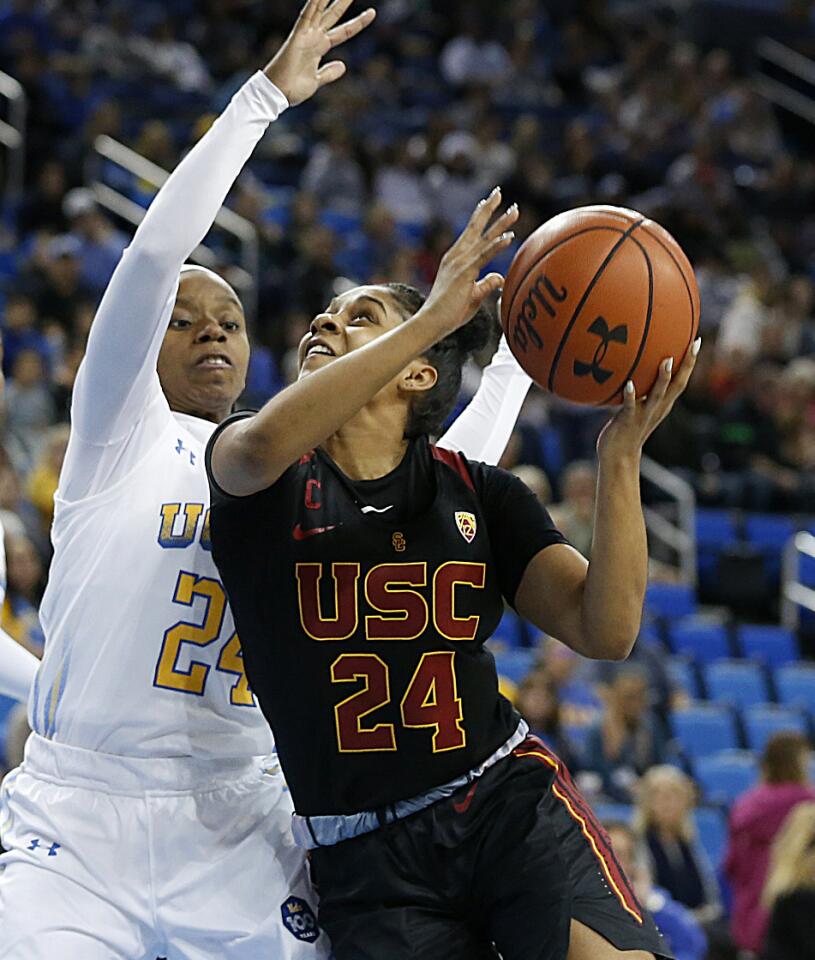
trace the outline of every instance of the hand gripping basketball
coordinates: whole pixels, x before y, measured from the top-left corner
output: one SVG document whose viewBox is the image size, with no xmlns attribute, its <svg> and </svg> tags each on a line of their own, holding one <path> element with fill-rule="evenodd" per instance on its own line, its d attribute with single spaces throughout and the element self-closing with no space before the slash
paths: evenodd
<svg viewBox="0 0 815 960">
<path fill-rule="evenodd" d="M 439 340 L 470 321 L 486 297 L 502 287 L 503 279 L 501 273 L 491 272 L 479 280 L 479 273 L 499 252 L 511 244 L 515 234 L 509 229 L 517 221 L 519 212 L 516 204 L 492 221 L 501 203 L 501 190 L 497 186 L 488 197 L 480 201 L 461 235 L 443 257 L 434 283 L 422 312 L 432 313 L 439 327 Z"/>
<path fill-rule="evenodd" d="M 597 441 L 598 455 L 606 456 L 612 453 L 638 456 L 647 439 L 668 415 L 677 399 L 686 388 L 695 365 L 701 345 L 701 338 L 697 338 L 686 355 L 674 378 L 672 357 L 664 360 L 660 365 L 657 379 L 648 397 L 637 400 L 633 381 L 627 381 L 623 393 L 622 409 L 608 422 Z"/>
</svg>

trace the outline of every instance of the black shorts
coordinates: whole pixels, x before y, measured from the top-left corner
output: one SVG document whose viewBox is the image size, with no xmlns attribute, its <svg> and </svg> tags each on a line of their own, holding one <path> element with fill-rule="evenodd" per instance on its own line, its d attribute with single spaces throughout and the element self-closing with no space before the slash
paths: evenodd
<svg viewBox="0 0 815 960">
<path fill-rule="evenodd" d="M 570 923 L 575 918 L 621 950 L 645 950 L 662 959 L 672 956 L 652 920 L 639 904 L 614 855 L 606 835 L 560 761 L 536 738 L 529 737 L 515 751 L 457 794 L 418 813 L 363 836 L 312 852 L 313 876 L 320 899 L 319 920 L 331 939 L 336 960 L 527 960 L 566 960 Z"/>
</svg>

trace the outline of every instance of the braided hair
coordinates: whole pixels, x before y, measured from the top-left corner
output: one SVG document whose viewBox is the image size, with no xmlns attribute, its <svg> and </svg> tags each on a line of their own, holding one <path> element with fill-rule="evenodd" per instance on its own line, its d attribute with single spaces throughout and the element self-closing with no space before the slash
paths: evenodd
<svg viewBox="0 0 815 960">
<path fill-rule="evenodd" d="M 447 418 L 453 409 L 461 387 L 463 365 L 471 354 L 485 348 L 492 340 L 495 330 L 495 319 L 483 305 L 470 321 L 427 350 L 422 356 L 437 370 L 437 382 L 431 389 L 420 394 L 414 399 L 405 434 L 408 440 L 424 435 L 439 436 Z M 390 283 L 384 285 L 398 305 L 404 312 L 406 319 L 419 311 L 426 299 L 416 288 L 404 283 Z"/>
</svg>

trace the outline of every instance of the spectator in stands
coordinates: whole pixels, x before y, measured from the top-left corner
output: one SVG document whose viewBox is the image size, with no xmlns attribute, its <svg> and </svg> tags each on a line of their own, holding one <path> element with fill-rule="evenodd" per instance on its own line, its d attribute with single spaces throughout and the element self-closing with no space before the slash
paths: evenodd
<svg viewBox="0 0 815 960">
<path fill-rule="evenodd" d="M 553 505 L 550 512 L 556 525 L 571 544 L 585 556 L 590 557 L 593 534 L 597 476 L 595 466 L 587 461 L 575 461 L 568 466 L 564 472 L 561 481 L 563 495 L 561 503 Z"/>
<path fill-rule="evenodd" d="M 807 960 L 815 957 L 815 939 L 813 935 L 813 919 L 815 915 L 815 803 L 806 802 L 800 804 L 790 813 L 773 846 L 767 880 L 762 898 L 763 906 L 771 914 L 762 960 Z"/>
<path fill-rule="evenodd" d="M 36 181 L 17 213 L 17 227 L 21 236 L 26 237 L 37 231 L 44 230 L 54 234 L 65 232 L 67 225 L 63 211 L 63 200 L 67 187 L 67 178 L 64 166 L 59 160 L 48 159 L 42 165 L 37 175 Z"/>
<path fill-rule="evenodd" d="M 52 348 L 46 337 L 39 328 L 36 306 L 32 298 L 20 292 L 8 296 L 2 320 L 3 340 L 3 372 L 9 376 L 19 353 L 24 350 L 32 350 L 38 353 L 45 363 L 49 363 L 52 355 Z"/>
<path fill-rule="evenodd" d="M 598 774 L 601 779 L 603 793 L 610 799 L 621 802 L 630 802 L 635 798 L 638 779 L 649 767 L 664 762 L 666 744 L 661 726 L 649 708 L 648 699 L 647 674 L 639 666 L 631 665 L 618 673 L 606 693 L 606 710 L 601 720 L 594 725 L 588 734 L 585 751 L 585 766 Z"/>
<path fill-rule="evenodd" d="M 47 540 L 53 519 L 54 503 L 54 495 L 56 491 L 69 437 L 69 427 L 65 424 L 60 424 L 50 428 L 45 435 L 40 453 L 28 479 L 26 492 L 29 500 L 38 511 L 41 520 L 43 540 Z"/>
<path fill-rule="evenodd" d="M 605 824 L 616 858 L 627 877 L 633 884 L 638 900 L 649 911 L 677 960 L 704 960 L 707 948 L 706 936 L 691 911 L 672 898 L 669 891 L 654 885 L 643 850 L 639 848 L 636 836 L 631 827 L 621 821 L 612 821 Z"/>
<path fill-rule="evenodd" d="M 487 19 L 471 9 L 461 18 L 460 33 L 448 42 L 441 54 L 441 71 L 446 81 L 454 87 L 469 84 L 485 84 L 500 85 L 511 74 L 512 66 L 508 52 L 489 30 Z"/>
<path fill-rule="evenodd" d="M 66 194 L 63 207 L 71 229 L 71 235 L 79 241 L 80 276 L 82 281 L 97 298 L 101 296 L 128 242 L 127 237 L 115 228 L 99 208 L 91 190 L 84 188 L 75 188 Z"/>
<path fill-rule="evenodd" d="M 691 910 L 699 922 L 707 924 L 719 919 L 723 911 L 712 865 L 698 842 L 692 813 L 695 802 L 695 788 L 689 777 L 675 766 L 655 766 L 646 772 L 640 782 L 637 794 L 637 810 L 634 829 L 649 851 L 655 883 L 670 893 L 673 898 Z"/>
<path fill-rule="evenodd" d="M 337 122 L 330 124 L 325 142 L 319 143 L 313 148 L 301 179 L 301 189 L 312 195 L 321 206 L 360 217 L 367 200 L 367 192 L 363 170 L 354 154 L 354 147 L 350 132 L 343 124 Z"/>
<path fill-rule="evenodd" d="M 374 178 L 373 193 L 376 202 L 388 208 L 398 222 L 420 225 L 428 224 L 433 215 L 432 202 L 422 169 L 422 149 L 419 141 L 402 138 L 387 151 L 385 161 L 379 168 Z M 444 253 L 444 241 L 439 241 Z"/>
<path fill-rule="evenodd" d="M 573 746 L 564 728 L 561 716 L 561 708 L 557 688 L 544 669 L 535 669 L 525 677 L 518 687 L 515 705 L 530 727 L 532 734 L 538 737 L 557 754 L 573 774 L 578 771 L 578 760 Z"/>
<path fill-rule="evenodd" d="M 43 564 L 32 542 L 24 535 L 6 535 L 7 588 L 0 626 L 19 643 L 37 656 L 41 656 L 45 637 L 39 622 L 39 603 L 42 592 L 44 577 Z"/>
<path fill-rule="evenodd" d="M 522 464 L 513 468 L 512 472 L 525 483 L 528 488 L 535 494 L 542 505 L 548 508 L 550 506 L 552 498 L 552 492 L 551 485 L 545 471 L 538 467 L 531 465 L 526 465 Z"/>
<path fill-rule="evenodd" d="M 807 768 L 809 746 L 805 737 L 798 733 L 782 732 L 770 738 L 763 754 L 761 783 L 744 794 L 735 803 L 730 813 L 728 845 L 724 868 L 732 887 L 733 901 L 731 916 L 731 933 L 736 944 L 742 949 L 758 952 L 762 949 L 768 922 L 768 914 L 762 903 L 762 893 L 767 875 L 772 845 L 790 811 L 800 803 L 815 800 L 815 790 L 809 782 Z"/>
<path fill-rule="evenodd" d="M 34 263 L 30 279 L 30 289 L 43 329 L 47 331 L 48 325 L 55 325 L 59 331 L 66 332 L 70 330 L 75 311 L 80 305 L 93 297 L 93 293 L 84 282 L 81 275 L 82 267 L 81 257 L 82 249 L 80 241 L 69 233 L 54 238 L 45 246 L 40 259 Z"/>
<path fill-rule="evenodd" d="M 55 409 L 46 374 L 46 370 L 41 355 L 34 349 L 24 349 L 17 354 L 12 371 L 12 375 L 6 387 L 6 402 L 7 406 L 6 427 L 20 445 L 28 461 L 32 461 L 37 456 L 44 434 L 55 419 Z"/>
</svg>

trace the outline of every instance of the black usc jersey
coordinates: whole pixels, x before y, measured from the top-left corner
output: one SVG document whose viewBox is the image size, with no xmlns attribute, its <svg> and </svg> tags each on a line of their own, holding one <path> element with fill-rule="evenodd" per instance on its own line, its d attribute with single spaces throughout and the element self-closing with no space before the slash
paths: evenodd
<svg viewBox="0 0 815 960">
<path fill-rule="evenodd" d="M 477 767 L 512 735 L 520 719 L 509 702 L 499 694 L 494 658 L 484 645 L 502 617 L 504 596 L 511 602 L 529 561 L 541 548 L 564 541 L 533 494 L 515 476 L 434 447 L 424 439 L 412 442 L 403 463 L 387 478 L 351 483 L 321 450 L 305 456 L 268 489 L 246 498 L 228 497 L 212 482 L 211 536 L 214 556 L 230 600 L 242 646 L 248 680 L 272 729 L 298 814 L 312 816 L 356 813 L 420 795 Z"/>
</svg>

